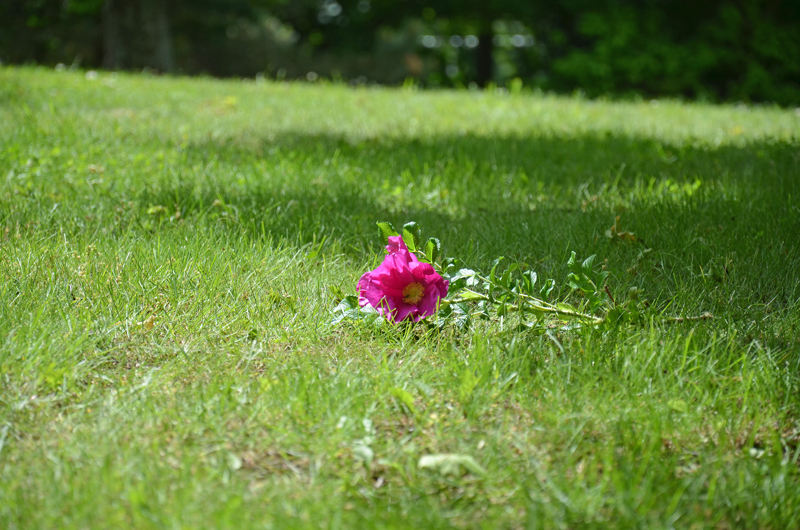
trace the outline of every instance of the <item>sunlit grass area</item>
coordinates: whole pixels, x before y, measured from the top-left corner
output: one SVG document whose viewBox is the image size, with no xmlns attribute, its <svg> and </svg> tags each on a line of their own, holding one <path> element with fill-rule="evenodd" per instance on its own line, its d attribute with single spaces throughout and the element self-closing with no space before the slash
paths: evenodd
<svg viewBox="0 0 800 530">
<path fill-rule="evenodd" d="M 292 83 L 261 83 L 4 68 L 0 78 L 0 528 L 584 528 L 797 528 L 800 521 L 800 117 L 797 112 L 770 107 L 716 106 L 669 101 L 603 102 L 525 93 L 431 92 Z M 597 256 L 597 266 L 609 271 L 609 293 L 622 300 L 634 286 L 648 305 L 669 317 L 713 313 L 714 320 L 535 333 L 489 325 L 472 329 L 330 324 L 338 290 L 353 294 L 358 277 L 383 258 L 376 221 L 412 221 L 442 240 L 445 253 L 484 270 L 500 255 L 558 281 L 558 296 L 571 296 L 563 280 L 570 251 Z M 442 452 L 470 456 L 485 472 L 445 474 L 418 466 L 421 457 Z M 625 230 L 636 237 L 608 237 Z"/>
</svg>

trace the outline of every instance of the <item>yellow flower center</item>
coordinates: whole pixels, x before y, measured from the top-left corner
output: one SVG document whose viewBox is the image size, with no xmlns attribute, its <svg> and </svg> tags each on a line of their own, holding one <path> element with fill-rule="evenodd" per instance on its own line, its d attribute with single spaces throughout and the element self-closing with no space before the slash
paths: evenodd
<svg viewBox="0 0 800 530">
<path fill-rule="evenodd" d="M 423 285 L 417 282 L 413 282 L 408 285 L 404 288 L 402 292 L 403 296 L 403 301 L 408 304 L 415 304 L 419 302 L 423 297 L 425 289 Z"/>
</svg>

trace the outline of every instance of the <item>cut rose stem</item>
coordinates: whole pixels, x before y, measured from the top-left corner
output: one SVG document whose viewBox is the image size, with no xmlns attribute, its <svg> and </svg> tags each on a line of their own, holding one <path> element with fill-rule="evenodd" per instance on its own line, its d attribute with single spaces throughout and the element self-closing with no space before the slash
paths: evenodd
<svg viewBox="0 0 800 530">
<path fill-rule="evenodd" d="M 603 324 L 606 320 L 606 317 L 599 317 L 575 311 L 559 308 L 540 299 L 521 293 L 514 292 L 504 286 L 500 285 L 506 292 L 527 302 L 529 308 L 538 311 L 575 318 L 585 319 L 595 325 Z M 713 314 L 706 312 L 698 316 L 686 317 L 666 317 L 661 320 L 668 324 L 699 321 L 713 319 Z M 467 298 L 460 298 L 448 301 L 442 299 L 442 302 L 449 303 L 456 303 L 472 301 L 491 301 L 489 297 L 483 294 L 464 288 L 464 292 L 472 295 Z M 507 309 L 519 311 L 521 309 L 518 305 L 512 304 L 506 304 Z M 474 275 L 479 279 L 489 284 L 498 285 L 479 275 Z M 610 293 L 606 291 L 614 304 L 615 303 Z"/>
<path fill-rule="evenodd" d="M 592 324 L 602 324 L 606 319 L 574 311 L 558 308 L 539 299 L 518 293 L 513 293 L 513 295 L 521 298 L 526 301 L 529 308 L 536 311 L 589 320 Z M 473 295 L 468 298 L 459 298 L 452 300 L 442 302 L 452 303 L 456 303 L 472 301 L 490 301 L 489 297 L 471 290 L 465 289 L 465 292 Z M 513 304 L 506 304 L 506 307 L 511 310 L 518 310 L 522 309 L 517 305 Z"/>
<path fill-rule="evenodd" d="M 601 324 L 605 321 L 605 317 L 599 317 L 575 311 L 559 308 L 540 299 L 521 293 L 516 293 L 506 287 L 500 285 L 498 286 L 513 296 L 516 296 L 526 301 L 534 309 L 554 314 L 587 320 L 596 325 Z M 497 285 L 496 283 L 480 275 L 475 276 L 486 283 Z"/>
</svg>

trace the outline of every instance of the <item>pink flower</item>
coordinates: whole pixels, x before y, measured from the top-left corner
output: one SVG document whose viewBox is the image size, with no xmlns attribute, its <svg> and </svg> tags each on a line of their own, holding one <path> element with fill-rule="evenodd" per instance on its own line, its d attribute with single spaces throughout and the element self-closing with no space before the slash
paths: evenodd
<svg viewBox="0 0 800 530">
<path fill-rule="evenodd" d="M 388 237 L 387 255 L 383 263 L 377 268 L 364 274 L 358 282 L 359 305 L 363 307 L 369 304 L 390 321 L 397 322 L 410 318 L 415 322 L 436 312 L 440 300 L 445 297 L 448 291 L 449 282 L 436 272 L 431 264 L 420 262 L 414 254 L 409 251 L 401 236 Z"/>
</svg>

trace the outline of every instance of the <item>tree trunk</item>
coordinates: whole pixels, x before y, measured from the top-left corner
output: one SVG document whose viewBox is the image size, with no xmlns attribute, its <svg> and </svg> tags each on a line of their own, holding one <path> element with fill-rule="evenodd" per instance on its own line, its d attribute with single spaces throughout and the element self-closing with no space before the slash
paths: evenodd
<svg viewBox="0 0 800 530">
<path fill-rule="evenodd" d="M 102 38 L 103 44 L 102 65 L 105 70 L 116 70 L 122 66 L 122 47 L 120 35 L 121 30 L 120 25 L 119 15 L 115 0 L 106 0 L 103 5 L 102 12 Z"/>
<path fill-rule="evenodd" d="M 166 0 L 105 0 L 102 14 L 103 22 L 103 67 L 110 70 L 121 69 L 153 68 L 163 72 L 173 71 L 173 58 Z"/>
<path fill-rule="evenodd" d="M 166 72 L 172 72 L 173 68 L 173 59 L 171 37 L 167 12 L 166 2 L 156 0 L 155 25 L 155 45 L 154 62 L 161 71 Z"/>
<path fill-rule="evenodd" d="M 493 32 L 489 29 L 484 29 L 480 34 L 476 57 L 476 81 L 479 86 L 484 87 L 493 79 Z"/>
<path fill-rule="evenodd" d="M 164 0 L 137 0 L 139 11 L 139 42 L 143 65 L 164 72 L 172 71 L 172 49 L 166 5 Z"/>
</svg>

